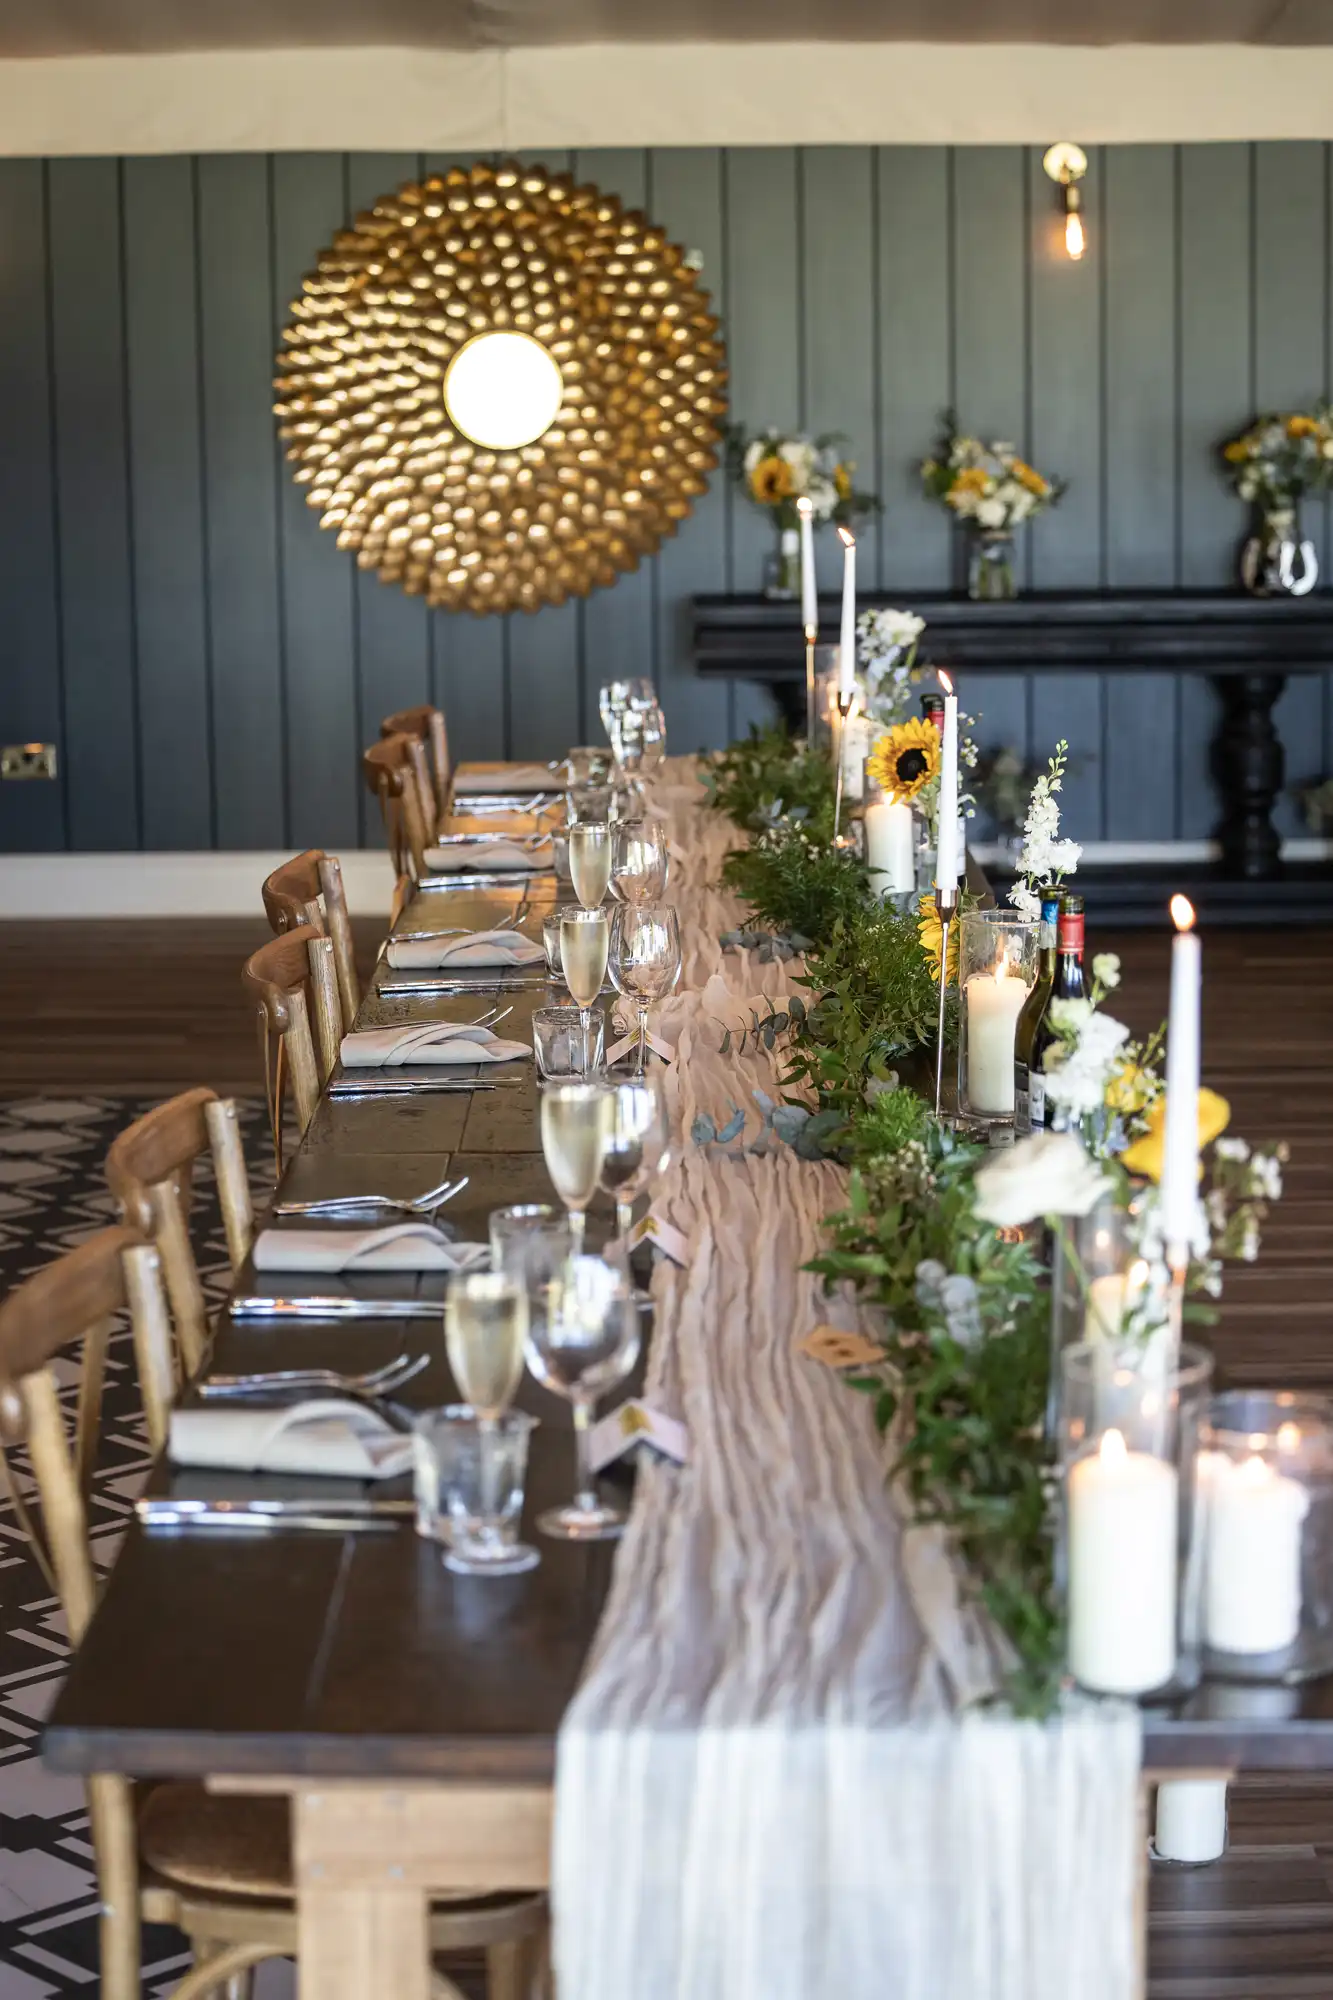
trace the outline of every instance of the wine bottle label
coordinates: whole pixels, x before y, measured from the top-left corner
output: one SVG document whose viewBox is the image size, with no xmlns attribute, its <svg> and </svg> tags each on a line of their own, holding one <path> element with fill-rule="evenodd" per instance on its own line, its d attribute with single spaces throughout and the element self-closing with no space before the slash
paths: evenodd
<svg viewBox="0 0 1333 2000">
<path fill-rule="evenodd" d="M 1035 1131 L 1045 1128 L 1047 1121 L 1047 1108 L 1044 1077 L 1040 1072 L 1031 1072 L 1029 1076 L 1028 1096 L 1030 1129 Z"/>
<path fill-rule="evenodd" d="M 1014 1073 L 1014 1128 L 1016 1136 L 1026 1136 L 1031 1130 L 1030 1075 L 1028 1064 L 1016 1059 Z"/>
<path fill-rule="evenodd" d="M 1062 911 L 1058 920 L 1058 948 L 1062 953 L 1077 951 L 1081 956 L 1084 950 L 1085 928 L 1085 915 L 1083 911 Z"/>
</svg>

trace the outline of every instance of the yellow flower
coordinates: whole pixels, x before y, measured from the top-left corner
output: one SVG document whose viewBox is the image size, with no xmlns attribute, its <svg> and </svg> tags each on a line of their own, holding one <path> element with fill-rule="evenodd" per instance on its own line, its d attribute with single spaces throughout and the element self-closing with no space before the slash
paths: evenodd
<svg viewBox="0 0 1333 2000">
<path fill-rule="evenodd" d="M 1113 1112 L 1126 1117 L 1133 1117 L 1140 1113 L 1152 1102 L 1157 1086 L 1155 1077 L 1134 1062 L 1125 1060 L 1113 1071 L 1108 1081 L 1105 1096 L 1106 1107 Z"/>
<path fill-rule="evenodd" d="M 850 500 L 852 494 L 851 467 L 840 463 L 833 470 L 833 481 L 838 498 L 842 501 Z"/>
<path fill-rule="evenodd" d="M 1242 437 L 1227 444 L 1224 448 L 1224 458 L 1229 462 L 1235 464 L 1245 462 L 1250 455 L 1250 443 L 1248 438 Z"/>
<path fill-rule="evenodd" d="M 984 497 L 990 484 L 989 476 L 982 467 L 967 467 L 959 471 L 950 489 L 948 497 L 952 502 L 955 495 L 973 494 L 978 498 Z"/>
<path fill-rule="evenodd" d="M 777 505 L 790 496 L 793 483 L 792 469 L 785 460 L 775 453 L 760 460 L 755 466 L 750 478 L 751 491 L 755 500 L 763 505 Z"/>
<path fill-rule="evenodd" d="M 1286 429 L 1288 437 L 1295 439 L 1318 434 L 1319 428 L 1318 421 L 1307 415 L 1295 414 L 1287 418 Z"/>
<path fill-rule="evenodd" d="M 895 803 L 909 803 L 939 771 L 941 759 L 941 738 L 933 724 L 921 718 L 914 718 L 890 728 L 877 742 L 867 762 L 867 773 Z"/>
<path fill-rule="evenodd" d="M 1024 487 L 1038 498 L 1045 497 L 1049 490 L 1049 485 L 1046 479 L 1023 460 L 1015 458 L 1010 469 L 1015 479 Z"/>
<path fill-rule="evenodd" d="M 918 933 L 922 948 L 931 963 L 936 983 L 939 979 L 943 927 L 939 918 L 934 894 L 922 898 L 919 909 Z M 948 972 L 951 979 L 956 979 L 958 970 L 958 947 L 959 925 L 956 919 L 950 927 Z"/>
<path fill-rule="evenodd" d="M 1163 1171 L 1166 1110 L 1166 1097 L 1164 1092 L 1153 1104 L 1148 1113 L 1148 1130 L 1121 1154 L 1122 1163 L 1129 1172 L 1159 1183 Z M 1201 1149 L 1212 1143 L 1228 1126 L 1231 1106 L 1221 1096 L 1205 1088 L 1198 1092 L 1198 1136 Z"/>
</svg>

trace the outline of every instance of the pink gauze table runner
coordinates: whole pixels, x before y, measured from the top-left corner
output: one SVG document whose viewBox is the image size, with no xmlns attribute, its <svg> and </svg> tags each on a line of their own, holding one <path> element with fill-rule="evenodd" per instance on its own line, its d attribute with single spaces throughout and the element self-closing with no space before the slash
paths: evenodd
<svg viewBox="0 0 1333 2000">
<path fill-rule="evenodd" d="M 1076 1702 L 1040 1725 L 972 1705 L 996 1684 L 997 1642 L 962 1601 L 947 1549 L 933 1530 L 906 1527 L 884 1482 L 884 1451 L 865 1401 L 795 1346 L 816 1324 L 858 1325 L 850 1297 L 827 1297 L 801 1266 L 821 1245 L 820 1219 L 843 1203 L 845 1174 L 774 1143 L 765 1157 L 692 1145 L 689 1128 L 700 1111 L 722 1126 L 736 1105 L 748 1109 L 747 1141 L 760 1132 L 752 1089 L 778 1095 L 776 1061 L 763 1050 L 720 1054 L 724 1026 L 746 1020 L 749 1000 L 790 992 L 793 967 L 752 964 L 717 941 L 741 919 L 737 900 L 716 885 L 735 830 L 708 806 L 693 762 L 670 759 L 654 779 L 652 803 L 675 843 L 670 894 L 682 916 L 682 984 L 654 1022 L 677 1056 L 666 1078 L 679 1145 L 654 1204 L 691 1247 L 687 1269 L 658 1258 L 648 1398 L 689 1428 L 690 1464 L 644 1469 L 595 1648 L 558 1740 L 553 1878 L 557 1979 L 562 2000 L 1129 2000 L 1139 1990 L 1135 1901 L 1140 1730 L 1132 1707 Z"/>
</svg>

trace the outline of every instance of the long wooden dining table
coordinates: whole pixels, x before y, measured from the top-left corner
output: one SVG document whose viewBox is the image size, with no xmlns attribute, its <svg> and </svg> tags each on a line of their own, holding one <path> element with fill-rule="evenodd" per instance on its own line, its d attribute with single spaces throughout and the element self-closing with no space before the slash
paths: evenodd
<svg viewBox="0 0 1333 2000">
<path fill-rule="evenodd" d="M 504 1580 L 454 1576 L 406 1518 L 388 1533 L 166 1532 L 133 1521 L 44 1734 L 44 1757 L 59 1771 L 200 1778 L 216 1790 L 283 1794 L 291 1800 L 302 1994 L 326 2000 L 426 2000 L 431 1987 L 425 1925 L 431 1892 L 545 1888 L 549 1881 L 556 1737 L 598 1626 L 614 1563 L 614 1545 L 542 1541 L 539 1568 Z M 441 1216 L 466 1240 L 484 1240 L 494 1207 L 554 1198 L 540 1149 L 534 1067 L 526 1062 L 487 1074 L 504 1088 L 352 1098 L 325 1095 L 280 1184 L 282 1199 L 302 1202 L 371 1192 L 407 1200 L 452 1174 L 468 1181 Z M 1145 1712 L 1145 1767 L 1155 1775 L 1229 1776 L 1240 1768 L 1333 1768 L 1333 1682 L 1288 1689 L 1205 1686 L 1180 1705 Z M 355 1372 L 406 1351 L 430 1361 L 403 1397 L 421 1409 L 457 1400 L 444 1352 L 438 1275 L 386 1274 L 353 1282 L 360 1297 L 421 1298 L 422 1317 L 345 1320 L 219 1318 L 207 1369 L 228 1372 L 319 1363 Z M 473 1017 L 492 1002 L 511 1009 L 502 1032 L 522 1041 L 548 991 L 534 972 L 472 974 L 462 996 L 399 995 L 382 956 L 356 1022 L 360 1028 Z M 422 888 L 399 916 L 397 928 L 487 927 L 507 917 L 535 942 L 558 890 L 549 874 L 498 885 Z M 572 1491 L 573 1455 L 567 1407 L 527 1378 L 518 1400 L 541 1420 L 531 1445 L 524 1522 Z M 185 1473 L 160 1462 L 150 1476 L 150 1493 L 226 1493 L 228 1476 Z M 244 1269 L 238 1292 L 282 1291 Z M 493 823 L 458 818 L 458 830 Z"/>
</svg>

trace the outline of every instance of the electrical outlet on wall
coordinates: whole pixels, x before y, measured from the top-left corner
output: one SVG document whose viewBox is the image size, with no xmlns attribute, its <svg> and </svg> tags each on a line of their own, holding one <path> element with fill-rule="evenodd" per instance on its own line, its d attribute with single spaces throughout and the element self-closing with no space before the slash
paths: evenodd
<svg viewBox="0 0 1333 2000">
<path fill-rule="evenodd" d="M 32 743 L 4 745 L 0 750 L 0 780 L 55 779 L 57 774 L 57 752 L 55 744 L 36 742 Z"/>
</svg>

